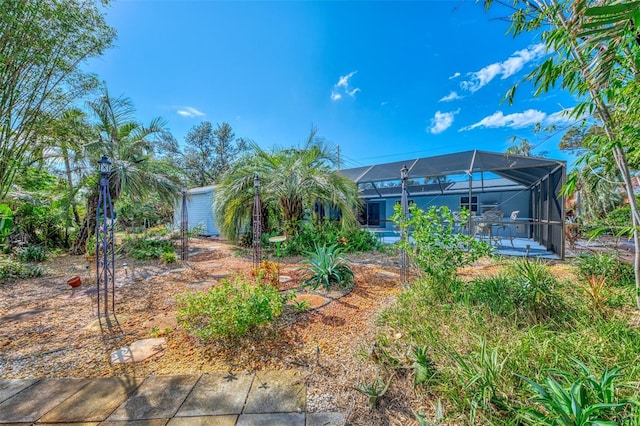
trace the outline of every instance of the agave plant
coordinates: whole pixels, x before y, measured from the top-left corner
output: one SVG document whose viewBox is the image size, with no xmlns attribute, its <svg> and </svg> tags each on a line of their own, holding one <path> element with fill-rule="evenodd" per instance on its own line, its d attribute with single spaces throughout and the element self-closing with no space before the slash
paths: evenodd
<svg viewBox="0 0 640 426">
<path fill-rule="evenodd" d="M 305 279 L 304 284 L 316 289 L 321 285 L 328 291 L 333 284 L 344 287 L 352 283 L 354 276 L 353 272 L 347 264 L 345 258 L 341 255 L 342 249 L 336 243 L 330 246 L 314 244 L 314 251 L 307 252 L 308 259 L 303 261 L 307 266 L 304 268 L 309 276 Z"/>
</svg>

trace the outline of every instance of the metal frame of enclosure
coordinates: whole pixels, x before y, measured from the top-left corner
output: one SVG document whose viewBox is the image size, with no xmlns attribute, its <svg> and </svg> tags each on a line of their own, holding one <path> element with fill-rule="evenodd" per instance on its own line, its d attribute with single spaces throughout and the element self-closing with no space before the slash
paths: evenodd
<svg viewBox="0 0 640 426">
<path fill-rule="evenodd" d="M 479 194 L 497 194 L 501 191 L 511 191 L 517 193 L 521 204 L 526 203 L 522 210 L 527 212 L 527 217 L 517 223 L 526 225 L 528 229 L 528 236 L 561 258 L 565 256 L 564 249 L 565 202 L 561 189 L 566 180 L 566 162 L 552 159 L 503 154 L 476 150 L 340 170 L 340 172 L 359 184 L 361 197 L 368 200 L 401 198 L 401 186 L 379 185 L 384 182 L 400 181 L 400 171 L 406 165 L 410 182 L 424 178 L 424 184 L 409 184 L 407 188 L 410 196 L 427 198 L 431 197 L 430 205 L 438 205 L 438 195 L 459 194 L 459 200 L 468 199 L 469 210 L 479 210 L 477 205 L 472 206 L 472 201 L 477 199 Z M 497 179 L 486 179 L 485 174 L 496 175 Z M 453 176 L 460 176 L 457 181 L 447 180 Z"/>
</svg>

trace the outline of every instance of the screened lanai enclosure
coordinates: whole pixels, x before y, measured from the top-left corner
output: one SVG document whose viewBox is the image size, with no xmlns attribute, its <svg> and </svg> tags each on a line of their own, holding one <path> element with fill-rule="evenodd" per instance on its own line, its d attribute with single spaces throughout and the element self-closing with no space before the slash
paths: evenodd
<svg viewBox="0 0 640 426">
<path fill-rule="evenodd" d="M 456 227 L 461 232 L 471 233 L 504 250 L 529 255 L 536 247 L 564 259 L 564 243 L 565 203 L 561 190 L 566 178 L 566 162 L 536 157 L 529 157 L 474 150 L 462 152 L 341 170 L 342 174 L 352 179 L 358 184 L 364 204 L 360 222 L 382 237 L 395 234 L 394 225 L 389 219 L 393 214 L 394 205 L 401 202 L 401 170 L 405 165 L 408 170 L 408 182 L 407 189 L 409 202 L 424 210 L 432 206 L 446 206 L 456 214 L 463 209 L 467 209 L 472 213 L 468 223 L 457 223 Z"/>
</svg>

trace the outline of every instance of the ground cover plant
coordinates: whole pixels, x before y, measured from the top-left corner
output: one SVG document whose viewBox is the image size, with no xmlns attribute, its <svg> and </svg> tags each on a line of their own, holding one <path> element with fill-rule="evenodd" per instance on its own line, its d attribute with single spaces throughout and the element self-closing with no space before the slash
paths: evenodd
<svg viewBox="0 0 640 426">
<path fill-rule="evenodd" d="M 122 250 L 123 250 L 134 258 L 139 260 L 148 259 L 162 259 L 168 263 L 172 263 L 176 261 L 176 256 L 174 244 L 171 240 L 162 238 L 151 238 L 139 237 L 126 237 L 122 244 Z"/>
</svg>

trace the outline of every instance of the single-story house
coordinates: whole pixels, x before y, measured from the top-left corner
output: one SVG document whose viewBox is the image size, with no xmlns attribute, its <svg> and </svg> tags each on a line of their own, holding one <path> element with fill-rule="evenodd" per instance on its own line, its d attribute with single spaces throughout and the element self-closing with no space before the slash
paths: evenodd
<svg viewBox="0 0 640 426">
<path fill-rule="evenodd" d="M 393 223 L 388 219 L 393 215 L 394 205 L 401 202 L 401 170 L 404 166 L 408 171 L 407 189 L 409 204 L 414 203 L 423 210 L 433 206 L 446 206 L 455 212 L 467 207 L 473 214 L 480 215 L 489 210 L 501 210 L 507 222 L 512 213 L 518 211 L 517 220 L 509 229 L 516 237 L 531 238 L 562 258 L 564 257 L 564 237 L 565 203 L 560 191 L 566 179 L 566 162 L 544 158 L 519 156 L 475 150 L 341 170 L 342 174 L 350 178 L 358 184 L 365 206 L 361 216 L 361 223 L 379 231 L 393 230 Z"/>
<path fill-rule="evenodd" d="M 186 205 L 188 229 L 192 232 L 195 228 L 201 235 L 210 236 L 219 234 L 216 224 L 215 214 L 213 208 L 213 203 L 215 191 L 215 185 L 193 188 L 186 191 Z M 183 219 L 182 198 L 178 198 L 174 212 L 174 226 L 179 230 Z"/>
</svg>

